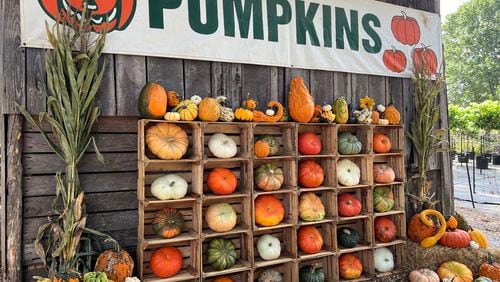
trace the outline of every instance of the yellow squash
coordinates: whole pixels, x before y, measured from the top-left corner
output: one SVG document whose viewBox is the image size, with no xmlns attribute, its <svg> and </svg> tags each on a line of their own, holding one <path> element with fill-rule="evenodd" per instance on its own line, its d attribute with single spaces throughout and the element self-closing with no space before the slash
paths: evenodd
<svg viewBox="0 0 500 282">
<path fill-rule="evenodd" d="M 441 226 L 440 227 L 439 231 L 433 236 L 426 238 L 420 242 L 422 248 L 429 248 L 434 246 L 443 235 L 445 234 L 446 230 L 446 221 L 443 215 L 439 212 L 435 210 L 431 209 L 428 209 L 423 211 L 420 214 L 420 219 L 425 225 L 429 227 L 433 226 L 433 222 L 426 216 L 431 215 L 432 215 L 436 216 L 439 220 Z"/>
</svg>

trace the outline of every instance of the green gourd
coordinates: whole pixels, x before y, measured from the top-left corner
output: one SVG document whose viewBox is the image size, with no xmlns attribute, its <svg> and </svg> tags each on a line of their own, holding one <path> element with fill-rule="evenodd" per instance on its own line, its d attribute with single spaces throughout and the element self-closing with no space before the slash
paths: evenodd
<svg viewBox="0 0 500 282">
<path fill-rule="evenodd" d="M 217 270 L 224 270 L 232 267 L 235 263 L 238 257 L 235 247 L 231 240 L 227 240 L 222 238 L 215 238 L 217 239 L 212 239 L 209 243 L 207 251 L 207 262 L 213 267 Z"/>
<path fill-rule="evenodd" d="M 333 111 L 336 117 L 334 121 L 338 124 L 345 124 L 348 122 L 349 116 L 348 104 L 344 97 L 340 97 L 335 100 L 333 108 Z"/>
<path fill-rule="evenodd" d="M 267 269 L 261 273 L 259 277 L 258 282 L 283 282 L 283 278 L 281 274 L 277 271 L 273 269 Z"/>
<path fill-rule="evenodd" d="M 316 264 L 315 264 L 304 266 L 300 269 L 299 274 L 299 282 L 321 282 L 325 281 L 325 275 L 323 271 L 321 270 L 320 266 Z"/>
<path fill-rule="evenodd" d="M 259 139 L 268 143 L 270 150 L 269 156 L 273 156 L 280 155 L 281 151 L 280 144 L 277 138 L 269 135 L 266 135 Z"/>
<path fill-rule="evenodd" d="M 346 248 L 352 248 L 356 246 L 359 242 L 359 237 L 358 233 L 355 229 L 347 227 L 343 227 L 337 230 L 337 237 L 338 243 L 342 246 Z"/>
<path fill-rule="evenodd" d="M 351 155 L 360 153 L 362 148 L 362 144 L 357 138 L 357 137 L 350 132 L 344 132 L 339 135 L 338 140 L 338 149 L 340 153 L 340 154 L 347 155 Z"/>
<path fill-rule="evenodd" d="M 394 205 L 394 197 L 393 193 L 391 189 L 387 187 L 375 187 L 374 191 L 373 192 L 373 200 L 374 210 L 377 212 L 386 212 L 392 210 L 392 209 Z"/>
</svg>

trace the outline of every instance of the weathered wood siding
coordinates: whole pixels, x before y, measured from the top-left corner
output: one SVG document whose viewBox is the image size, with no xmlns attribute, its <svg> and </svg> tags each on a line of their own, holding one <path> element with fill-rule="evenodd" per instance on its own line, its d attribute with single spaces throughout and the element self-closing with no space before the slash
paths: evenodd
<svg viewBox="0 0 500 282">
<path fill-rule="evenodd" d="M 409 129 L 409 123 L 413 118 L 415 110 L 411 94 L 411 80 L 369 75 L 225 63 L 109 54 L 104 57 L 110 62 L 97 99 L 102 113 L 95 131 L 98 145 L 107 162 L 105 167 L 98 164 L 92 152 L 87 153 L 80 166 L 82 184 L 87 194 L 87 205 L 90 226 L 109 233 L 120 241 L 124 247 L 133 252 L 136 242 L 137 213 L 136 208 L 137 113 L 136 104 L 138 93 L 146 81 L 161 80 L 164 86 L 179 93 L 183 98 L 196 94 L 205 97 L 208 93 L 227 96 L 229 105 L 236 107 L 248 93 L 258 100 L 260 109 L 264 108 L 267 101 L 275 99 L 287 104 L 287 97 L 290 80 L 297 75 L 303 76 L 317 102 L 331 102 L 339 96 L 345 96 L 350 103 L 366 95 L 374 97 L 379 104 L 393 101 L 401 111 L 405 129 Z M 44 50 L 38 49 L 21 48 L 19 22 L 19 0 L 0 1 L 0 108 L 3 114 L 17 114 L 13 101 L 25 106 L 31 113 L 36 114 L 46 109 L 44 61 Z M 38 132 L 26 124 L 22 130 L 22 207 L 22 241 L 17 242 L 22 249 L 23 279 L 28 280 L 36 271 L 32 269 L 41 262 L 34 252 L 33 242 L 38 228 L 51 214 L 50 203 L 54 195 L 54 173 L 62 169 L 63 165 L 49 149 Z M 434 157 L 431 165 L 438 198 L 443 204 L 443 208 L 449 211 L 453 209 L 453 200 L 450 187 L 451 181 L 447 154 Z M 438 12 L 439 0 L 391 0 L 386 2 L 433 12 Z M 446 107 L 447 101 L 445 94 L 441 98 L 441 126 L 447 127 Z M 415 162 L 409 141 L 407 139 L 407 167 L 410 173 Z M 10 163 L 2 157 L 2 171 L 9 170 L 4 165 Z M 1 184 L 5 190 L 5 178 Z"/>
</svg>

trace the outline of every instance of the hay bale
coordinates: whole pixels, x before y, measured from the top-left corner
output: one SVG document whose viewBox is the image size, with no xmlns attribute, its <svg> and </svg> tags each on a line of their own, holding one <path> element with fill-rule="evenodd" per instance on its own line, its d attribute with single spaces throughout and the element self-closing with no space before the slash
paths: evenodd
<svg viewBox="0 0 500 282">
<path fill-rule="evenodd" d="M 500 259 L 500 249 L 491 248 L 487 250 L 482 249 L 474 250 L 471 248 L 463 248 L 457 249 L 445 247 L 438 245 L 431 248 L 422 248 L 418 243 L 407 241 L 407 263 L 404 267 L 405 271 L 409 273 L 412 270 L 423 268 L 428 268 L 435 271 L 438 269 L 441 263 L 452 260 L 462 263 L 468 266 L 473 273 L 477 273 L 480 264 L 487 260 L 488 251 L 491 252 L 494 260 L 499 261 Z"/>
</svg>

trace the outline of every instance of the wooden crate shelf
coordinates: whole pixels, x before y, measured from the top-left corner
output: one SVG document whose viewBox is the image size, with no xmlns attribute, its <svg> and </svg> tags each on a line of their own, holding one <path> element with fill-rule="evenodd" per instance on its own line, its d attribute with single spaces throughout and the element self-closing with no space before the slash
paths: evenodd
<svg viewBox="0 0 500 282">
<path fill-rule="evenodd" d="M 404 131 L 402 125 L 392 126 L 338 124 L 303 124 L 290 122 L 266 123 L 236 122 L 229 123 L 213 122 L 172 122 L 185 130 L 190 140 L 188 151 L 181 160 L 162 160 L 153 155 L 146 146 L 145 135 L 147 129 L 157 123 L 164 123 L 168 121 L 142 120 L 138 123 L 138 183 L 137 189 L 138 207 L 138 243 L 137 254 L 138 276 L 145 281 L 213 281 L 216 277 L 227 276 L 236 281 L 257 281 L 261 273 L 267 269 L 274 269 L 281 273 L 285 281 L 298 281 L 300 268 L 306 265 L 315 264 L 325 271 L 326 281 L 371 281 L 377 277 L 384 277 L 400 271 L 405 262 L 406 217 L 404 184 L 406 180 L 404 157 Z M 181 272 L 172 277 L 162 279 L 154 276 L 149 267 L 149 260 L 153 251 L 166 246 L 177 247 L 183 255 L 184 263 Z M 155 212 L 164 207 L 174 207 L 182 212 L 185 223 L 184 230 L 180 235 L 169 239 L 163 239 L 153 232 L 151 225 Z M 219 272 L 206 262 L 207 243 L 216 238 L 229 239 L 235 244 L 239 258 L 234 266 Z M 270 195 L 279 199 L 285 208 L 285 219 L 276 226 L 260 226 L 255 223 L 254 213 L 256 197 Z M 177 174 L 188 182 L 188 193 L 185 198 L 174 200 L 160 200 L 151 195 L 151 184 L 158 178 L 168 174 Z M 220 233 L 210 230 L 204 218 L 207 207 L 216 203 L 229 203 L 237 213 L 237 225 L 231 231 Z M 209 190 L 207 184 L 208 175 L 214 168 L 225 168 L 231 170 L 238 180 L 235 192 L 229 195 L 217 195 Z M 263 191 L 255 185 L 255 171 L 260 165 L 273 163 L 283 170 L 284 182 L 281 188 L 275 191 Z M 314 222 L 307 222 L 299 219 L 299 197 L 305 193 L 313 193 L 322 199 L 325 210 L 325 219 Z M 317 254 L 304 254 L 297 246 L 297 233 L 300 227 L 313 226 L 319 229 L 324 241 L 323 249 Z M 215 158 L 206 145 L 215 133 L 222 133 L 231 137 L 237 145 L 239 151 L 235 157 L 227 159 Z M 302 187 L 298 180 L 300 162 L 313 160 L 323 168 L 324 180 L 320 187 L 312 188 Z M 362 261 L 364 269 L 362 277 L 354 280 L 343 280 L 339 275 L 338 256 L 348 253 L 356 254 Z M 343 186 L 338 183 L 337 162 L 347 158 L 358 165 L 361 171 L 360 184 L 352 186 Z M 260 258 L 256 247 L 259 238 L 266 234 L 274 236 L 280 240 L 282 249 L 281 256 L 274 260 L 267 261 Z M 266 135 L 274 136 L 280 142 L 281 154 L 273 157 L 257 158 L 254 154 L 254 142 Z M 343 193 L 352 193 L 362 202 L 362 213 L 352 217 L 343 217 L 338 214 L 337 197 Z M 385 243 L 377 241 L 374 232 L 374 220 L 383 216 L 391 218 L 398 228 L 395 240 Z M 298 134 L 311 131 L 322 140 L 322 151 L 317 155 L 301 155 L 298 151 Z M 373 256 L 376 248 L 387 247 L 394 253 L 396 269 L 387 273 L 378 273 L 374 268 Z M 344 132 L 353 132 L 362 144 L 362 151 L 356 155 L 341 155 L 338 151 L 338 136 Z M 394 208 L 385 212 L 375 212 L 373 205 L 373 195 L 374 189 L 390 189 L 394 197 Z M 381 162 L 392 167 L 397 179 L 391 183 L 374 183 L 373 166 Z M 359 233 L 360 243 L 349 249 L 338 244 L 337 233 L 342 227 L 351 227 Z M 392 147 L 390 153 L 376 154 L 373 150 L 373 135 L 377 133 L 384 133 L 391 139 Z"/>
</svg>

